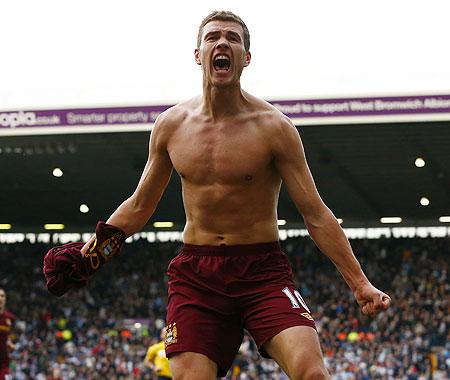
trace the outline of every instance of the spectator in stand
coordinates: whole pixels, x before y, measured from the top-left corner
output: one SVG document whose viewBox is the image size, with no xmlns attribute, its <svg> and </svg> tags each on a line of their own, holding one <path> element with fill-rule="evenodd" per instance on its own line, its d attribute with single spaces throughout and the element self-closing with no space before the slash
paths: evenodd
<svg viewBox="0 0 450 380">
<path fill-rule="evenodd" d="M 11 334 L 13 327 L 14 322 L 16 318 L 10 311 L 6 310 L 6 293 L 4 289 L 0 287 L 0 380 L 5 380 L 7 375 L 9 372 L 9 352 L 14 349 L 14 345 L 11 339 Z"/>
<path fill-rule="evenodd" d="M 160 329 L 156 321 L 165 319 L 166 283 L 165 269 L 180 247 L 180 242 L 150 243 L 141 240 L 125 245 L 124 255 L 107 270 L 100 273 L 87 288 L 79 291 L 70 298 L 65 296 L 58 300 L 50 299 L 42 281 L 42 253 L 49 248 L 41 244 L 0 244 L 0 286 L 8 291 L 8 305 L 14 305 L 14 313 L 24 317 L 16 322 L 16 349 L 11 353 L 10 374 L 14 380 L 48 380 L 54 368 L 58 368 L 60 378 L 71 380 L 156 380 L 145 368 L 142 360 L 148 347 L 159 340 Z M 358 251 L 361 264 L 376 285 L 381 284 L 397 301 L 383 317 L 373 318 L 362 316 L 343 283 L 337 280 L 334 267 L 321 256 L 309 238 L 295 238 L 282 241 L 283 249 L 290 257 L 297 286 L 308 304 L 314 305 L 316 312 L 313 316 L 320 331 L 326 364 L 333 380 L 410 380 L 427 379 L 431 377 L 430 352 L 436 355 L 433 378 L 450 379 L 450 239 L 402 239 L 352 240 L 352 246 Z M 232 371 L 227 374 L 226 380 L 287 380 L 286 376 L 273 361 L 261 358 L 249 337 L 245 337 Z M 129 328 L 129 334 L 121 334 L 126 328 L 125 319 L 148 319 L 147 327 L 136 330 Z M 65 339 L 61 333 L 70 329 L 71 339 Z"/>
</svg>

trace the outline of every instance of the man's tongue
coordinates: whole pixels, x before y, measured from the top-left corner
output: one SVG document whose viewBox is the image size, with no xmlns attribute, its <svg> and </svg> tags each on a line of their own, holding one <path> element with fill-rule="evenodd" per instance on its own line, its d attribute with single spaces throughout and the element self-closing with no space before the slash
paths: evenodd
<svg viewBox="0 0 450 380">
<path fill-rule="evenodd" d="M 214 62 L 214 69 L 217 71 L 224 71 L 224 72 L 228 71 L 230 66 L 230 62 L 227 58 L 223 57 L 224 58 L 221 57 L 217 58 L 216 58 Z"/>
<path fill-rule="evenodd" d="M 215 66 L 215 70 L 221 72 L 226 72 L 229 70 L 225 67 L 223 67 Z"/>
</svg>

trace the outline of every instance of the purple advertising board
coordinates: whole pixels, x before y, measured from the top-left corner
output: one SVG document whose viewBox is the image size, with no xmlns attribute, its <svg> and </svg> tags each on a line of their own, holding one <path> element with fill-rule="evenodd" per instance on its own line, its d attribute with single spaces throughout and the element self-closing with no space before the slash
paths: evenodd
<svg viewBox="0 0 450 380">
<path fill-rule="evenodd" d="M 450 114 L 450 95 L 368 97 L 291 100 L 269 101 L 278 109 L 292 119 L 301 120 L 310 120 L 315 118 L 326 124 L 328 119 L 366 117 L 371 117 L 375 123 L 378 117 L 406 115 L 437 115 Z M 24 129 L 48 128 L 58 128 L 62 134 L 67 127 L 97 127 L 96 131 L 107 131 L 110 126 L 141 126 L 152 125 L 160 113 L 161 113 L 173 105 L 155 105 L 151 106 L 110 107 L 100 108 L 83 108 L 48 110 L 24 110 L 0 111 L 0 131 Z"/>
<path fill-rule="evenodd" d="M 282 112 L 291 118 L 332 117 L 376 116 L 414 114 L 445 113 L 450 113 L 450 95 L 437 95 L 433 96 L 413 96 L 391 97 L 365 98 L 318 99 L 308 100 L 288 100 L 280 102 L 270 102 L 274 105 Z"/>
<path fill-rule="evenodd" d="M 161 105 L 156 106 L 144 106 L 122 107 L 71 109 L 47 110 L 25 110 L 0 112 L 0 128 L 41 127 L 61 127 L 78 125 L 83 126 L 93 125 L 98 126 L 137 124 L 153 124 L 159 114 L 171 106 L 169 105 Z"/>
</svg>

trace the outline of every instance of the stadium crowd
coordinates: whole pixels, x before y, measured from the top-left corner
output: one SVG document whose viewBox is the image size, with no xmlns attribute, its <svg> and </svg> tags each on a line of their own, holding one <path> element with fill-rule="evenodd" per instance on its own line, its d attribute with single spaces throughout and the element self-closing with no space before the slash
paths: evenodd
<svg viewBox="0 0 450 380">
<path fill-rule="evenodd" d="M 180 246 L 179 242 L 151 243 L 141 240 L 126 245 L 120 257 L 101 270 L 87 288 L 73 292 L 58 299 L 50 295 L 45 288 L 42 266 L 43 255 L 49 247 L 43 244 L 18 243 L 0 245 L 0 286 L 6 290 L 8 297 L 7 307 L 19 318 L 15 328 L 15 349 L 11 355 L 10 373 L 13 379 L 54 380 L 134 379 L 151 380 L 157 378 L 142 364 L 148 346 L 158 341 L 161 328 L 164 324 L 167 287 L 166 270 L 169 262 L 176 254 Z M 351 245 L 372 283 L 391 295 L 393 302 L 390 309 L 374 318 L 363 316 L 347 286 L 329 260 L 317 250 L 309 238 L 293 238 L 281 242 L 291 261 L 297 287 L 311 310 L 316 322 L 327 366 L 333 378 L 339 380 L 394 379 L 409 380 L 450 378 L 450 286 L 449 281 L 450 239 L 401 239 L 353 240 Z M 226 380 L 280 380 L 288 378 L 273 361 L 260 357 L 251 338 L 246 336 Z"/>
</svg>

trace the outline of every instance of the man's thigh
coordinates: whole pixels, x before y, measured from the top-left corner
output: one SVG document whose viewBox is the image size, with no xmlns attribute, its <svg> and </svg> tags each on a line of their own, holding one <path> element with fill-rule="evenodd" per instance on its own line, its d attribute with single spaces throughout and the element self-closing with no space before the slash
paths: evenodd
<svg viewBox="0 0 450 380">
<path fill-rule="evenodd" d="M 308 326 L 295 326 L 282 331 L 275 336 L 264 343 L 263 348 L 282 368 L 288 375 L 292 379 L 331 379 L 325 367 L 318 337 L 316 330 Z"/>
<path fill-rule="evenodd" d="M 269 340 L 288 328 L 299 326 L 306 326 L 315 331 L 315 323 L 306 304 L 298 291 L 291 285 L 287 286 L 283 284 L 269 284 L 271 285 L 259 287 L 243 304 L 243 314 L 244 326 L 254 339 L 263 357 L 269 357 L 265 351 L 264 344 Z"/>
<path fill-rule="evenodd" d="M 170 359 L 178 357 L 176 363 L 186 356 L 180 353 L 192 353 L 201 354 L 215 363 L 217 372 L 214 376 L 225 376 L 232 364 L 233 360 L 239 349 L 243 335 L 243 328 L 241 318 L 234 299 L 211 286 L 207 280 L 218 281 L 206 265 L 222 258 L 192 257 L 185 255 L 179 255 L 173 260 L 168 269 L 169 279 L 169 293 L 167 311 L 167 323 L 165 337 L 165 347 L 166 355 Z"/>
<path fill-rule="evenodd" d="M 177 308 L 169 308 L 167 316 L 167 327 L 165 339 L 165 350 L 170 362 L 177 357 L 176 362 L 181 361 L 181 353 L 200 354 L 215 363 L 216 372 L 215 376 L 225 376 L 228 370 L 231 366 L 234 358 L 238 351 L 242 340 L 243 334 L 242 326 L 238 316 L 234 315 L 227 316 L 221 315 L 199 308 L 194 305 L 173 302 L 175 304 L 182 305 Z M 198 362 L 195 359 L 192 365 Z"/>
<path fill-rule="evenodd" d="M 170 366 L 173 380 L 213 380 L 217 378 L 217 373 L 218 371 L 217 364 L 206 356 L 202 354 L 193 352 L 182 352 L 174 355 L 170 360 Z"/>
</svg>

